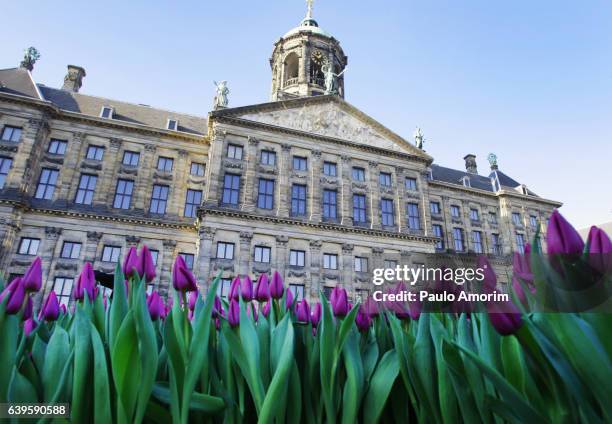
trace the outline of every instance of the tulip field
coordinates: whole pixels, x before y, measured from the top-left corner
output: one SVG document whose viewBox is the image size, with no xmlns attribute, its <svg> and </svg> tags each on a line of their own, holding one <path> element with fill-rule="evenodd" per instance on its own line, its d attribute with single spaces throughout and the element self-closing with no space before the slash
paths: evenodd
<svg viewBox="0 0 612 424">
<path fill-rule="evenodd" d="M 612 243 L 604 231 L 593 226 L 586 245 L 562 215 L 554 212 L 547 231 L 547 256 L 534 244 L 524 255 L 514 254 L 513 309 L 501 312 L 492 304 L 483 305 L 482 312 L 441 313 L 429 310 L 427 305 L 390 305 L 369 300 L 351 305 L 347 290 L 337 286 L 327 300 L 322 293 L 317 302 L 296 301 L 278 273 L 263 274 L 253 283 L 249 277 L 235 277 L 227 300 L 217 297 L 218 277 L 209 285 L 206 295 L 179 255 L 175 260 L 168 300 L 155 291 L 147 295 L 146 288 L 156 275 L 148 248 L 131 249 L 115 270 L 113 295 L 108 299 L 100 294 L 91 264 L 85 264 L 73 287 L 74 308 L 63 309 L 52 291 L 46 296 L 39 311 L 33 311 L 32 298 L 42 287 L 41 260 L 35 260 L 26 274 L 4 284 L 0 300 L 0 403 L 68 403 L 72 422 L 119 423 L 232 423 L 251 422 L 324 423 L 389 422 L 545 423 L 612 422 L 612 320 L 610 314 L 586 312 L 542 313 L 531 308 L 538 291 L 551 284 L 571 285 L 601 279 L 608 290 L 612 275 Z M 495 274 L 488 274 L 486 284 L 495 287 Z M 54 417 L 40 422 L 68 422 Z"/>
</svg>

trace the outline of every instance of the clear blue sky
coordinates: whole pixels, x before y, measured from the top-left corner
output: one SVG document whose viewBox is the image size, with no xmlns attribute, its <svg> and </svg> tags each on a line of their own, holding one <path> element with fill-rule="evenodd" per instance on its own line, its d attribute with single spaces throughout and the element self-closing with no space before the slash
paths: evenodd
<svg viewBox="0 0 612 424">
<path fill-rule="evenodd" d="M 440 165 L 462 168 L 465 153 L 476 153 L 481 174 L 488 170 L 486 155 L 492 151 L 498 155 L 500 168 L 542 196 L 565 202 L 562 212 L 578 227 L 612 220 L 612 3 L 608 0 L 493 0 L 429 0 L 425 1 L 385 0 L 376 1 L 316 0 L 313 14 L 323 28 L 339 39 L 349 59 L 346 81 L 346 100 L 408 139 L 418 124 L 424 131 L 427 150 Z M 3 3 L 0 30 L 0 69 L 17 65 L 26 46 L 35 45 L 43 54 L 33 73 L 37 81 L 52 86 L 61 86 L 67 63 L 82 65 L 87 71 L 82 92 L 196 114 L 207 114 L 215 91 L 211 80 L 228 79 L 231 88 L 230 107 L 267 101 L 270 87 L 269 58 L 274 40 L 299 23 L 305 12 L 305 0 L 143 1 L 114 1 L 92 2 L 20 0 Z"/>
</svg>

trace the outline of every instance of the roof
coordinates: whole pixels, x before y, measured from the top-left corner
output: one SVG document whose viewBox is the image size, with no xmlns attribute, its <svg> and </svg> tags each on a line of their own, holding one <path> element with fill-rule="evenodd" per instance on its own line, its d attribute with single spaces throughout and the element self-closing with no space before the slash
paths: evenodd
<svg viewBox="0 0 612 424">
<path fill-rule="evenodd" d="M 198 135 L 207 135 L 208 127 L 207 117 L 175 112 L 139 104 L 135 104 L 96 96 L 82 94 L 60 89 L 53 88 L 40 84 L 35 84 L 29 71 L 22 68 L 12 68 L 0 70 L 0 92 L 30 97 L 50 102 L 61 110 L 97 117 L 100 117 L 102 106 L 113 107 L 113 120 L 142 125 L 162 129 L 167 129 L 167 119 L 174 119 L 178 121 L 178 131 Z"/>
<path fill-rule="evenodd" d="M 470 173 L 466 171 L 458 170 L 433 164 L 431 166 L 433 180 L 463 186 L 463 179 L 469 176 L 470 187 L 491 192 L 495 192 L 492 181 L 492 179 L 497 179 L 500 186 L 517 190 L 521 187 L 522 184 L 497 169 L 488 176 Z M 536 194 L 529 190 L 527 190 L 528 195 L 537 196 Z"/>
<path fill-rule="evenodd" d="M 306 18 L 301 21 L 300 25 L 287 32 L 282 38 L 286 38 L 304 31 L 304 32 L 308 32 L 331 38 L 332 36 L 321 28 L 319 27 L 317 22 L 313 19 Z"/>
</svg>

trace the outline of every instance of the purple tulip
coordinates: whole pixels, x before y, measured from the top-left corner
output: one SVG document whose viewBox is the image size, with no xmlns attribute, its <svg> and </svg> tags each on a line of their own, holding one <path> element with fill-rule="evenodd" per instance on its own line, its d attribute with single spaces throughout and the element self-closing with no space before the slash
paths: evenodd
<svg viewBox="0 0 612 424">
<path fill-rule="evenodd" d="M 612 273 L 612 242 L 604 230 L 594 226 L 590 229 L 587 241 L 589 248 L 589 259 L 588 261 L 591 267 L 603 274 L 608 273 Z"/>
<path fill-rule="evenodd" d="M 287 290 L 286 292 L 286 296 L 285 301 L 286 310 L 290 310 L 292 307 L 294 303 L 294 296 L 291 290 Z"/>
<path fill-rule="evenodd" d="M 248 304 L 247 309 L 247 315 L 252 318 L 254 322 L 257 322 L 258 320 L 258 313 L 256 307 L 252 304 Z"/>
<path fill-rule="evenodd" d="M 492 293 L 495 291 L 497 284 L 497 278 L 495 272 L 488 259 L 483 255 L 479 255 L 477 259 L 477 267 L 483 270 L 484 278 L 482 282 L 483 284 L 483 288 L 482 292 L 487 294 Z"/>
<path fill-rule="evenodd" d="M 212 317 L 216 319 L 219 315 L 223 316 L 224 312 L 222 304 L 220 297 L 216 294 L 214 301 L 214 302 L 212 313 Z"/>
<path fill-rule="evenodd" d="M 337 285 L 332 291 L 330 298 L 331 307 L 333 312 L 336 317 L 342 317 L 346 316 L 349 310 L 349 307 L 347 291 L 343 288 Z"/>
<path fill-rule="evenodd" d="M 239 300 L 240 295 L 241 281 L 240 276 L 237 275 L 233 280 L 230 286 L 229 296 L 228 294 L 229 299 L 238 300 Z"/>
<path fill-rule="evenodd" d="M 261 308 L 262 315 L 263 314 L 266 318 L 269 316 L 271 309 L 271 302 L 269 299 L 266 303 L 265 302 Z"/>
<path fill-rule="evenodd" d="M 23 320 L 28 320 L 28 319 L 32 318 L 33 312 L 33 304 L 31 296 L 27 296 L 25 307 L 23 313 L 22 321 Z"/>
<path fill-rule="evenodd" d="M 124 259 L 123 266 L 123 271 L 124 275 L 128 278 L 133 277 L 137 277 L 143 272 L 139 267 L 139 260 L 136 247 L 132 246 L 128 251 Z"/>
<path fill-rule="evenodd" d="M 36 328 L 38 324 L 32 318 L 28 318 L 24 323 L 24 333 L 27 338 Z"/>
<path fill-rule="evenodd" d="M 372 323 L 372 319 L 369 314 L 365 311 L 365 308 L 361 307 L 359 307 L 355 321 L 357 327 L 360 332 L 367 332 L 369 329 Z"/>
<path fill-rule="evenodd" d="M 244 302 L 250 302 L 253 298 L 253 284 L 251 279 L 248 275 L 246 276 L 245 276 L 240 285 L 240 294 Z"/>
<path fill-rule="evenodd" d="M 34 292 L 39 291 L 42 285 L 42 263 L 40 257 L 36 257 L 22 277 L 22 283 L 24 287 L 27 292 Z"/>
<path fill-rule="evenodd" d="M 310 321 L 310 307 L 306 299 L 301 300 L 303 301 L 297 303 L 296 310 L 297 321 L 307 323 Z"/>
<path fill-rule="evenodd" d="M 313 305 L 310 319 L 313 327 L 317 327 L 321 319 L 322 315 L 322 306 L 318 301 L 317 303 Z"/>
<path fill-rule="evenodd" d="M 196 291 L 197 287 L 195 278 L 189 269 L 188 269 L 182 256 L 178 255 L 175 260 L 172 271 L 173 285 L 176 290 L 180 292 L 192 291 Z"/>
<path fill-rule="evenodd" d="M 231 327 L 235 327 L 239 325 L 240 319 L 240 309 L 239 302 L 236 300 L 232 299 L 230 302 L 228 310 L 228 317 L 227 319 Z"/>
<path fill-rule="evenodd" d="M 422 312 L 422 301 L 417 297 L 416 301 L 410 302 L 409 302 L 408 306 L 410 318 L 413 320 L 417 321 L 419 318 Z"/>
<path fill-rule="evenodd" d="M 217 331 L 220 330 L 221 326 L 221 322 L 219 318 L 215 318 L 214 320 L 215 324 L 215 327 Z"/>
<path fill-rule="evenodd" d="M 73 295 L 76 300 L 83 300 L 86 293 L 88 297 L 93 303 L 96 297 L 95 288 L 96 284 L 94 272 L 91 263 L 85 262 L 82 270 L 78 278 L 73 290 Z"/>
<path fill-rule="evenodd" d="M 531 249 L 529 243 L 525 247 L 525 254 L 523 255 L 517 252 L 514 252 L 513 259 L 513 266 L 512 287 L 518 298 L 524 305 L 527 305 L 527 299 L 521 282 L 526 285 L 531 293 L 535 294 L 536 290 L 533 283 L 534 277 L 531 271 L 530 260 Z"/>
<path fill-rule="evenodd" d="M 8 297 L 6 308 L 6 314 L 13 315 L 19 312 L 24 302 L 26 293 L 20 277 L 16 277 L 5 288 L 0 295 L 0 303 L 7 295 Z"/>
<path fill-rule="evenodd" d="M 549 255 L 555 255 L 559 254 L 564 255 L 573 255 L 582 253 L 584 249 L 584 243 L 581 237 L 571 224 L 555 209 L 550 218 L 547 233 L 547 251 Z"/>
<path fill-rule="evenodd" d="M 150 295 L 147 298 L 147 306 L 152 320 L 155 321 L 159 319 L 164 317 L 165 313 L 165 308 L 163 300 L 157 291 L 152 291 Z"/>
<path fill-rule="evenodd" d="M 144 274 L 146 282 L 149 283 L 153 281 L 156 275 L 155 265 L 151 253 L 146 245 L 143 245 L 141 252 L 139 256 L 139 262 L 142 268 L 142 271 Z"/>
<path fill-rule="evenodd" d="M 270 290 L 267 273 L 262 273 L 258 278 L 256 286 L 254 295 L 255 299 L 262 303 L 267 302 L 270 298 Z"/>
<path fill-rule="evenodd" d="M 39 315 L 39 319 L 43 319 L 46 321 L 56 321 L 59 315 L 60 309 L 58 300 L 55 292 L 52 290 L 47 297 L 40 311 Z"/>
<path fill-rule="evenodd" d="M 281 299 L 283 295 L 284 291 L 284 286 L 282 278 L 279 272 L 275 271 L 272 277 L 272 280 L 270 286 L 270 294 L 273 299 Z"/>
<path fill-rule="evenodd" d="M 522 315 L 516 306 L 511 302 L 489 302 L 486 307 L 489 317 L 493 326 L 498 333 L 502 335 L 508 335 L 513 334 L 519 330 L 523 324 Z"/>
<path fill-rule="evenodd" d="M 61 304 L 60 306 L 60 310 L 63 316 L 64 315 L 67 313 L 67 309 L 65 304 Z"/>
<path fill-rule="evenodd" d="M 371 317 L 375 317 L 379 315 L 380 313 L 378 302 L 376 302 L 371 296 L 369 297 L 368 297 L 363 305 L 365 312 Z"/>
<path fill-rule="evenodd" d="M 189 293 L 188 300 L 188 306 L 189 310 L 194 311 L 197 301 L 199 294 L 200 293 L 196 290 Z"/>
</svg>

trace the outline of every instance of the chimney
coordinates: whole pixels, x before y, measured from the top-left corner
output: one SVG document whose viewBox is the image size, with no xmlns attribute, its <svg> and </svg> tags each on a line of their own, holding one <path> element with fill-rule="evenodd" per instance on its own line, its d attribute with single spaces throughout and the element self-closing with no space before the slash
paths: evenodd
<svg viewBox="0 0 612 424">
<path fill-rule="evenodd" d="M 81 67 L 73 65 L 67 65 L 67 73 L 64 79 L 64 83 L 61 90 L 69 91 L 77 93 L 82 85 L 82 80 L 86 75 L 85 69 Z"/>
<path fill-rule="evenodd" d="M 478 174 L 477 170 L 476 157 L 474 154 L 469 154 L 464 157 L 465 162 L 465 166 L 468 173 L 473 174 Z"/>
</svg>

